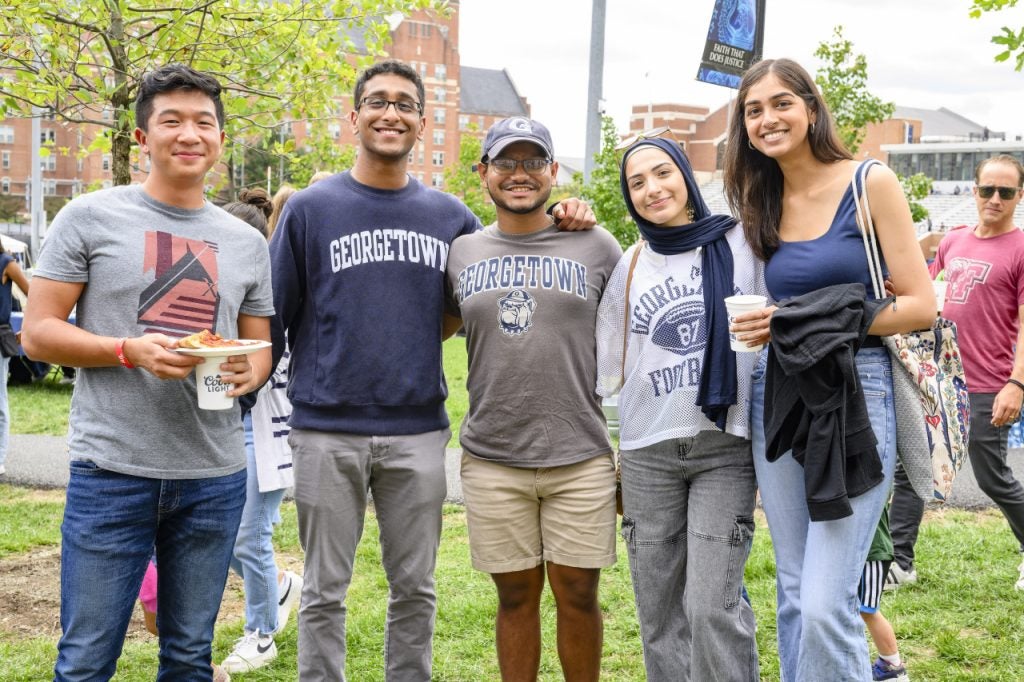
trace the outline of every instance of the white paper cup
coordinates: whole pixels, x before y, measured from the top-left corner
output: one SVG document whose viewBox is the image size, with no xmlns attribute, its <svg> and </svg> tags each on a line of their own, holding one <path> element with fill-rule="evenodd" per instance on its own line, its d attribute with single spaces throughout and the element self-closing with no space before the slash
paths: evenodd
<svg viewBox="0 0 1024 682">
<path fill-rule="evenodd" d="M 730 326 L 733 322 L 735 317 L 751 311 L 764 309 L 767 305 L 767 297 L 760 295 L 748 295 L 731 296 L 724 299 L 727 310 Z M 764 348 L 763 344 L 755 346 L 748 346 L 746 341 L 738 340 L 736 334 L 729 332 L 731 350 L 738 352 L 759 352 Z"/>
<path fill-rule="evenodd" d="M 944 281 L 933 281 L 933 286 L 936 298 L 937 309 L 940 314 L 942 311 L 944 302 L 946 297 L 948 282 Z"/>
<path fill-rule="evenodd" d="M 233 384 L 221 381 L 220 377 L 228 373 L 221 370 L 220 366 L 228 356 L 205 358 L 203 362 L 195 367 L 197 390 L 198 404 L 201 409 L 212 410 L 225 410 L 234 407 L 234 399 L 226 394 L 233 388 Z"/>
</svg>

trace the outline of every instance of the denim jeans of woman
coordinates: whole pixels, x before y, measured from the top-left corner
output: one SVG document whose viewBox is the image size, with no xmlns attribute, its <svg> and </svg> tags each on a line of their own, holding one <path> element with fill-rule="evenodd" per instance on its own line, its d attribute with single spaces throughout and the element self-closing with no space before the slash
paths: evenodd
<svg viewBox="0 0 1024 682">
<path fill-rule="evenodd" d="M 245 630 L 251 632 L 258 631 L 263 634 L 272 634 L 278 630 L 278 573 L 272 541 L 273 526 L 279 519 L 279 509 L 285 493 L 284 489 L 260 493 L 258 484 L 251 414 L 247 414 L 243 421 L 247 462 L 247 479 L 246 500 L 235 543 L 231 566 L 234 571 L 243 578 L 245 601 Z"/>
<path fill-rule="evenodd" d="M 706 431 L 693 438 L 670 439 L 641 449 L 621 452 L 623 507 L 622 532 L 627 548 L 642 639 L 647 680 L 657 682 L 672 680 L 755 682 L 759 679 L 754 617 L 749 603 L 741 597 L 744 567 L 751 548 L 754 526 L 755 479 L 749 440 L 715 431 Z"/>
<path fill-rule="evenodd" d="M 160 633 L 159 667 L 154 678 L 159 682 L 212 680 L 211 644 L 245 496 L 245 471 L 213 478 L 176 480 L 143 478 L 107 471 L 88 461 L 72 460 L 62 529 L 60 618 L 63 630 L 55 668 L 55 682 L 93 682 L 112 678 L 144 574 L 155 545 L 159 567 L 157 627 Z"/>
<path fill-rule="evenodd" d="M 766 460 L 764 433 L 764 356 L 759 362 L 753 387 L 751 424 L 755 468 L 762 501 L 774 547 L 777 581 L 777 631 L 782 680 L 786 682 L 861 682 L 871 679 L 871 666 L 863 622 L 858 614 L 857 587 L 874 533 L 892 485 L 896 456 L 891 367 L 887 350 L 881 348 L 861 349 L 856 358 L 860 381 L 885 475 L 883 482 L 851 500 L 853 515 L 834 521 L 810 522 L 806 503 L 803 470 L 789 451 L 773 463 Z"/>
</svg>

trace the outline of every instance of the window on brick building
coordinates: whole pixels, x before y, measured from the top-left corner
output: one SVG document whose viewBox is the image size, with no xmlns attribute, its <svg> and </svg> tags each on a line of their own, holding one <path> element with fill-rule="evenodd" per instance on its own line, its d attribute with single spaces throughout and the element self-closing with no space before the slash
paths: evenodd
<svg viewBox="0 0 1024 682">
<path fill-rule="evenodd" d="M 446 108 L 442 107 L 435 107 L 433 111 L 433 117 L 434 123 L 440 125 L 444 125 L 446 121 Z"/>
<path fill-rule="evenodd" d="M 41 130 L 40 139 L 42 144 L 52 143 L 55 142 L 55 130 L 51 129 Z"/>
<path fill-rule="evenodd" d="M 437 166 L 444 166 L 444 151 L 433 151 L 432 154 L 432 165 Z"/>
<path fill-rule="evenodd" d="M 434 145 L 443 146 L 445 142 L 445 132 L 442 130 L 438 130 L 434 129 L 432 137 Z"/>
<path fill-rule="evenodd" d="M 433 172 L 432 175 L 432 181 L 431 183 L 434 188 L 442 188 L 444 183 L 444 173 Z"/>
<path fill-rule="evenodd" d="M 446 65 L 442 64 L 436 64 L 435 67 L 435 77 L 439 80 L 446 80 Z"/>
<path fill-rule="evenodd" d="M 469 128 L 470 118 L 468 115 L 460 115 L 458 118 L 458 126 L 459 130 L 466 130 Z"/>
<path fill-rule="evenodd" d="M 10 194 L 10 184 L 11 182 L 9 177 L 3 177 L 0 181 L 0 191 L 4 194 Z"/>
<path fill-rule="evenodd" d="M 411 37 L 416 37 L 418 32 L 418 22 L 407 21 L 408 29 L 408 35 Z"/>
<path fill-rule="evenodd" d="M 14 128 L 11 126 L 0 126 L 0 143 L 9 144 L 14 144 Z"/>
<path fill-rule="evenodd" d="M 427 39 L 431 38 L 432 34 L 432 25 L 428 24 L 422 24 L 420 28 L 420 37 Z"/>
<path fill-rule="evenodd" d="M 111 170 L 112 159 L 110 154 L 105 154 L 102 158 L 101 167 L 103 171 L 107 171 Z"/>
<path fill-rule="evenodd" d="M 0 161 L 0 166 L 4 169 L 10 169 L 11 152 L 5 149 L 0 156 L 2 156 L 2 161 Z"/>
<path fill-rule="evenodd" d="M 446 89 L 443 87 L 436 87 L 434 91 L 435 99 L 436 101 L 441 103 L 445 102 L 446 94 Z"/>
<path fill-rule="evenodd" d="M 56 160 L 55 156 L 51 154 L 50 156 L 44 157 L 40 160 L 40 166 L 43 171 L 56 171 Z"/>
</svg>

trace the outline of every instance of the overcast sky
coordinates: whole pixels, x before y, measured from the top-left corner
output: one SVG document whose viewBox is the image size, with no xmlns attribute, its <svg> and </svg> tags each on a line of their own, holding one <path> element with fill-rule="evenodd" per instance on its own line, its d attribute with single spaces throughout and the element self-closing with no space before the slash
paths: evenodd
<svg viewBox="0 0 1024 682">
<path fill-rule="evenodd" d="M 821 63 L 812 55 L 819 42 L 832 39 L 833 26 L 841 24 L 856 53 L 867 56 L 870 91 L 898 105 L 934 109 L 945 107 L 993 130 L 1024 135 L 1024 76 L 1009 63 L 994 63 L 998 49 L 989 40 L 1004 25 L 1024 27 L 1024 7 L 970 19 L 971 0 L 767 0 L 764 57 L 791 57 L 814 74 Z M 462 65 L 508 69 L 521 94 L 531 103 L 533 116 L 551 128 L 557 155 L 582 157 L 584 147 L 592 0 L 461 0 L 460 48 Z M 632 105 L 670 102 L 709 106 L 712 110 L 726 103 L 734 90 L 697 82 L 695 78 L 706 37 L 714 0 L 607 0 L 603 95 L 604 109 L 625 131 Z"/>
</svg>

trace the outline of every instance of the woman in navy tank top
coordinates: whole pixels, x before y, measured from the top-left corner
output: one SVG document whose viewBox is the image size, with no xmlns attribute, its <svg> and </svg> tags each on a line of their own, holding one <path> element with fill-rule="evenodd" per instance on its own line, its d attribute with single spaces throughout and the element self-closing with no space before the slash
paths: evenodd
<svg viewBox="0 0 1024 682">
<path fill-rule="evenodd" d="M 858 373 L 883 472 L 882 482 L 849 499 L 852 514 L 836 520 L 811 521 L 808 509 L 803 469 L 789 451 L 773 462 L 767 461 L 764 434 L 764 383 L 755 376 L 751 420 L 755 469 L 775 552 L 777 576 L 777 627 L 782 679 L 791 682 L 872 680 L 870 659 L 863 624 L 857 613 L 857 586 L 868 550 L 891 486 L 896 454 L 891 369 L 887 352 L 873 337 L 929 327 L 935 316 L 934 296 L 906 200 L 894 172 L 878 164 L 866 177 L 871 213 L 896 299 L 873 319 L 866 345 L 856 355 Z M 778 302 L 836 284 L 871 283 L 850 184 L 858 164 L 835 134 L 832 119 L 811 76 L 798 64 L 788 59 L 759 61 L 742 79 L 730 126 L 725 171 L 726 194 L 743 223 L 750 246 L 766 263 L 766 280 L 771 297 Z M 769 342 L 769 316 L 753 313 L 734 328 L 748 341 Z"/>
</svg>

